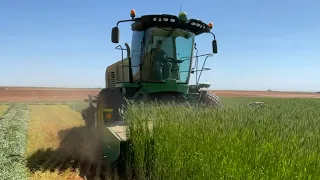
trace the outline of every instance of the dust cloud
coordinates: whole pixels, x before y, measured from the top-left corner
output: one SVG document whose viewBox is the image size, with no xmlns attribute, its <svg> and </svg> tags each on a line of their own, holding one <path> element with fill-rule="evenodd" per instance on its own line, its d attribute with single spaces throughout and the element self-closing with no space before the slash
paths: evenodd
<svg viewBox="0 0 320 180">
<path fill-rule="evenodd" d="M 101 158 L 101 136 L 99 130 L 95 128 L 79 127 L 75 127 L 70 129 L 62 130 L 58 133 L 58 136 L 60 140 L 60 145 L 56 152 L 58 156 L 62 156 L 71 158 L 72 159 L 83 161 L 91 164 L 98 163 Z"/>
</svg>

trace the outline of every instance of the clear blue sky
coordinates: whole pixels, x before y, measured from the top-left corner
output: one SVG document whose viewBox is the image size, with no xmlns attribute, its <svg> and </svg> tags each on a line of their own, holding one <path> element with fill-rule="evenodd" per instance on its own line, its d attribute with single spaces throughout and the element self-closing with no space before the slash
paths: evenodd
<svg viewBox="0 0 320 180">
<path fill-rule="evenodd" d="M 216 35 L 219 47 L 219 53 L 208 60 L 207 67 L 211 67 L 212 71 L 203 74 L 202 81 L 209 81 L 212 85 L 211 89 L 240 89 L 267 90 L 270 86 L 271 90 L 302 91 L 320 91 L 320 62 L 319 58 L 320 48 L 320 1 L 283 0 L 257 1 L 253 0 L 237 1 L 195 1 L 199 4 L 182 1 L 163 0 L 159 1 L 114 1 L 98 0 L 94 1 L 70 0 L 41 1 L 37 0 L 1 0 L 0 5 L 0 57 L 1 61 L 0 70 L 0 85 L 31 86 L 97 87 L 104 87 L 104 75 L 106 67 L 117 60 L 121 60 L 121 52 L 113 48 L 117 45 L 111 43 L 111 30 L 118 20 L 129 19 L 130 9 L 135 9 L 138 16 L 145 14 L 164 13 L 178 15 L 180 3 L 189 18 L 201 19 L 206 22 L 213 22 L 214 26 L 213 30 Z M 212 35 L 203 35 L 196 41 L 200 53 L 211 52 L 211 45 Z M 120 45 L 131 41 L 130 23 L 120 25 Z"/>
</svg>

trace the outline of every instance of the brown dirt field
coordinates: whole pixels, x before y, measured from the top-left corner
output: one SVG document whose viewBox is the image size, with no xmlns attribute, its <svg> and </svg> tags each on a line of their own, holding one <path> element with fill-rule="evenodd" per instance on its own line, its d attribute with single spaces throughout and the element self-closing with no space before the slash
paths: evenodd
<svg viewBox="0 0 320 180">
<path fill-rule="evenodd" d="M 97 95 L 99 91 L 99 89 L 82 89 L 60 88 L 41 88 L 35 87 L 37 88 L 27 87 L 0 87 L 0 102 L 17 102 L 50 101 L 73 101 L 82 100 L 88 98 L 88 95 Z"/>
<path fill-rule="evenodd" d="M 84 89 L 76 88 L 52 88 L 30 87 L 0 87 L 0 102 L 23 102 L 46 101 L 76 101 L 86 99 L 90 95 L 97 95 L 100 89 L 92 89 L 86 88 L 88 89 L 82 88 Z M 320 93 L 295 92 L 288 92 L 266 91 L 242 91 L 220 90 L 213 90 L 213 92 L 220 96 L 248 97 L 270 97 L 293 98 L 320 98 Z"/>
</svg>

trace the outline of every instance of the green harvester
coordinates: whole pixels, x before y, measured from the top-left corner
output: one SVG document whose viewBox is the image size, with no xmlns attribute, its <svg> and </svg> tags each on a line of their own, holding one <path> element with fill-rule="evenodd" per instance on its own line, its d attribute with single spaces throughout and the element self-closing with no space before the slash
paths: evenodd
<svg viewBox="0 0 320 180">
<path fill-rule="evenodd" d="M 207 24 L 198 19 L 187 19 L 187 13 L 181 12 L 178 16 L 167 14 L 162 14 L 146 15 L 135 18 L 135 11 L 131 10 L 131 19 L 118 21 L 117 26 L 112 29 L 111 39 L 113 43 L 119 43 L 120 34 L 118 24 L 125 22 L 131 22 L 132 37 L 131 46 L 126 43 L 124 48 L 120 44 L 115 48 L 122 51 L 122 59 L 106 68 L 105 75 L 105 83 L 106 87 L 101 90 L 97 96 L 91 96 L 85 101 L 89 102 L 89 107 L 82 110 L 81 114 L 85 122 L 87 127 L 95 127 L 101 131 L 102 137 L 102 155 L 111 163 L 118 161 L 122 154 L 122 152 L 130 138 L 127 134 L 126 128 L 126 124 L 121 115 L 120 109 L 127 103 L 127 99 L 135 100 L 165 102 L 169 101 L 194 103 L 205 106 L 218 107 L 222 106 L 218 97 L 214 93 L 203 89 L 211 87 L 209 83 L 199 83 L 202 72 L 211 69 L 203 67 L 207 59 L 217 52 L 217 42 L 214 35 L 211 31 L 212 27 L 212 23 Z M 212 53 L 199 55 L 195 43 L 195 37 L 207 33 L 213 35 L 212 48 Z M 191 73 L 196 75 L 196 84 L 190 85 L 189 83 Z M 198 68 L 198 59 L 200 56 L 205 58 L 202 68 Z M 126 52 L 126 58 L 124 58 L 124 52 Z M 193 54 L 196 49 L 196 55 Z"/>
</svg>

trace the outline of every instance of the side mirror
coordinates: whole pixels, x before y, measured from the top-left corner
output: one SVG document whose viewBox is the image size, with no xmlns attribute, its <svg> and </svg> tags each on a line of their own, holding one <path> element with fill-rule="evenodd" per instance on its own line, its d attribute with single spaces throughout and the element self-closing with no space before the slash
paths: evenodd
<svg viewBox="0 0 320 180">
<path fill-rule="evenodd" d="M 217 49 L 217 42 L 218 41 L 214 40 L 212 42 L 212 50 L 214 54 L 217 54 L 218 50 Z"/>
<path fill-rule="evenodd" d="M 113 43 L 119 43 L 119 29 L 116 25 L 116 27 L 112 28 L 112 33 L 111 38 Z"/>
</svg>

